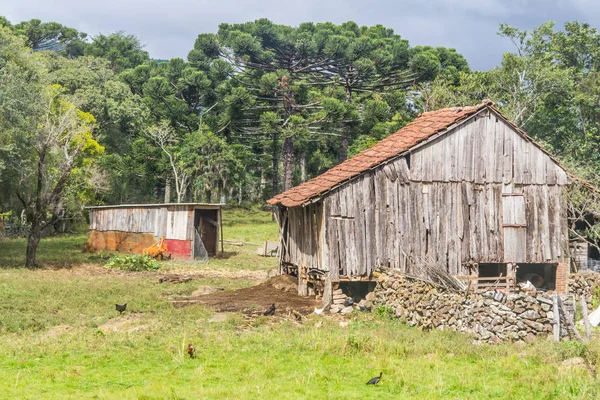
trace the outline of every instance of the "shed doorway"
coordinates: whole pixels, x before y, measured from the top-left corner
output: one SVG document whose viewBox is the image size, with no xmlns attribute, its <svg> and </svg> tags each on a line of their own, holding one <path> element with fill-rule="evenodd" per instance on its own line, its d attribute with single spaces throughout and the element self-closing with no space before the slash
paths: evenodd
<svg viewBox="0 0 600 400">
<path fill-rule="evenodd" d="M 556 290 L 557 268 L 557 264 L 523 263 L 518 265 L 517 274 L 516 273 L 517 282 L 523 283 L 528 281 L 536 287 L 536 289 L 543 290 Z"/>
<path fill-rule="evenodd" d="M 216 255 L 218 248 L 219 219 L 218 210 L 202 209 L 196 209 L 194 212 L 194 220 L 195 240 L 197 241 L 199 237 L 203 246 L 200 246 L 198 242 L 194 246 L 194 258 L 202 258 L 202 247 L 203 247 L 208 255 L 212 256 Z"/>
</svg>

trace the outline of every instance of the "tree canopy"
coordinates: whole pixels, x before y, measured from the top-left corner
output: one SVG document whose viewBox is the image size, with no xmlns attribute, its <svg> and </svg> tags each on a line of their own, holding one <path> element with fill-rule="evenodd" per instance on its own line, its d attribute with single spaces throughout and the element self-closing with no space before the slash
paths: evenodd
<svg viewBox="0 0 600 400">
<path fill-rule="evenodd" d="M 550 21 L 528 32 L 508 25 L 500 25 L 498 34 L 515 47 L 504 55 L 500 64 L 488 71 L 472 71 L 464 57 L 456 49 L 432 46 L 413 46 L 400 35 L 383 25 L 361 26 L 351 21 L 340 24 L 325 22 L 287 26 L 264 19 L 236 24 L 221 23 L 217 33 L 200 32 L 186 59 L 153 60 L 137 37 L 124 31 L 90 36 L 59 23 L 35 19 L 14 23 L 0 16 L 0 181 L 4 190 L 0 194 L 0 209 L 37 214 L 39 223 L 46 226 L 58 218 L 82 216 L 83 204 L 102 204 L 177 201 L 261 202 L 274 194 L 312 178 L 401 128 L 419 113 L 448 106 L 473 105 L 488 97 L 514 122 L 575 171 L 595 183 L 600 171 L 600 69 L 600 33 L 588 24 L 568 21 L 560 30 Z M 33 145 L 41 133 L 40 117 L 59 114 L 58 109 L 70 116 L 71 145 L 56 138 L 46 152 L 41 176 L 37 166 L 43 150 Z M 35 177 L 42 176 L 44 189 L 56 184 L 61 172 L 68 171 L 58 198 L 43 209 L 30 206 L 48 193 L 36 188 Z M 66 165 L 65 158 L 84 140 L 87 144 Z M 48 108 L 49 97 L 55 106 Z"/>
</svg>

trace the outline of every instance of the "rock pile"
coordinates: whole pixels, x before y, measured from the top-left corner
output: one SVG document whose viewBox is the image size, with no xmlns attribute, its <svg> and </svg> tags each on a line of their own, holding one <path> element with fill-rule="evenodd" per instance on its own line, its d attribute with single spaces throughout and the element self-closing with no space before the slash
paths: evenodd
<svg viewBox="0 0 600 400">
<path fill-rule="evenodd" d="M 525 291 L 521 290 L 507 294 L 499 291 L 493 291 L 482 293 L 471 293 L 447 290 L 428 283 L 386 271 L 378 277 L 373 300 L 374 306 L 389 306 L 396 317 L 413 326 L 418 326 L 422 329 L 450 329 L 471 334 L 479 341 L 494 343 L 505 341 L 529 342 L 539 335 L 549 335 L 553 329 L 553 301 L 550 294 L 534 290 Z"/>
<path fill-rule="evenodd" d="M 568 285 L 570 293 L 574 294 L 578 300 L 583 296 L 586 301 L 588 309 L 591 312 L 594 308 L 594 296 L 597 296 L 596 300 L 600 300 L 600 274 L 593 272 L 584 272 L 580 273 L 572 274 L 569 277 Z"/>
<path fill-rule="evenodd" d="M 338 288 L 333 291 L 333 298 L 332 305 L 330 309 L 330 313 L 341 313 L 346 314 L 351 312 L 354 310 L 352 298 L 348 297 L 347 295 L 343 293 L 342 289 Z"/>
</svg>

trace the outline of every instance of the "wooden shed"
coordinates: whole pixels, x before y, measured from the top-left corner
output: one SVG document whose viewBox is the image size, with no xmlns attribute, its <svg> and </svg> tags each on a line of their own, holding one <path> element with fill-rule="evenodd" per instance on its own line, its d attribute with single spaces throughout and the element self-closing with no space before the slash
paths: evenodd
<svg viewBox="0 0 600 400">
<path fill-rule="evenodd" d="M 164 236 L 168 251 L 176 259 L 188 260 L 196 258 L 203 254 L 214 255 L 218 253 L 220 247 L 222 252 L 222 204 L 188 203 L 174 203 L 172 204 L 147 204 L 88 207 L 90 224 L 90 234 L 86 248 L 92 251 L 103 250 L 140 253 Z"/>
<path fill-rule="evenodd" d="M 330 300 L 332 283 L 348 281 L 369 281 L 377 267 L 390 267 L 409 274 L 422 270 L 423 265 L 434 263 L 464 281 L 482 285 L 495 281 L 506 287 L 534 276 L 539 287 L 565 292 L 568 269 L 568 241 L 567 210 L 562 190 L 569 182 L 568 174 L 554 159 L 522 131 L 503 116 L 489 100 L 476 106 L 444 109 L 422 114 L 411 123 L 382 141 L 313 179 L 272 198 L 269 203 L 277 206 L 281 246 L 281 273 L 298 274 L 300 294 L 307 294 L 311 286 L 321 285 L 325 304 Z"/>
</svg>

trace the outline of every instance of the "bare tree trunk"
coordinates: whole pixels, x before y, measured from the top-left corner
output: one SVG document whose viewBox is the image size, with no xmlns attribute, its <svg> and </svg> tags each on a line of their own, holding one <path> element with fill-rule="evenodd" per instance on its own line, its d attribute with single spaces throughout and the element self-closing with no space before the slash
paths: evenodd
<svg viewBox="0 0 600 400">
<path fill-rule="evenodd" d="M 33 208 L 30 214 L 31 222 L 31 229 L 28 238 L 26 253 L 26 260 L 25 264 L 26 268 L 35 268 L 37 265 L 36 255 L 38 246 L 41 239 L 42 222 L 45 217 L 44 200 L 42 198 L 42 194 L 44 186 L 44 165 L 46 154 L 46 149 L 44 149 L 38 154 L 40 154 L 37 165 L 37 178 L 35 196 L 35 202 L 29 206 Z"/>
<path fill-rule="evenodd" d="M 284 192 L 292 187 L 293 160 L 294 138 L 292 137 L 287 137 L 284 142 L 283 154 L 284 158 L 283 162 L 284 166 Z"/>
<path fill-rule="evenodd" d="M 54 228 L 56 233 L 65 233 L 67 226 L 65 216 L 66 218 L 66 213 L 61 199 L 54 208 Z"/>
<path fill-rule="evenodd" d="M 26 268 L 35 268 L 37 265 L 36 255 L 38 246 L 41 239 L 41 235 L 42 231 L 38 215 L 32 215 L 32 221 L 31 230 L 28 236 L 28 239 L 26 253 L 26 262 L 25 264 Z"/>
<path fill-rule="evenodd" d="M 165 184 L 165 188 L 164 203 L 170 203 L 171 195 L 171 180 L 169 179 L 167 179 Z"/>
<path fill-rule="evenodd" d="M 344 161 L 348 158 L 349 134 L 350 127 L 347 122 L 342 122 L 341 125 L 342 130 L 340 147 L 338 155 L 338 159 L 340 163 Z M 345 91 L 346 89 L 345 103 L 350 104 L 352 96 L 352 91 L 347 78 Z"/>
<path fill-rule="evenodd" d="M 300 156 L 300 160 L 301 178 L 301 182 L 303 183 L 307 181 L 306 164 L 306 157 L 304 153 Z"/>
<path fill-rule="evenodd" d="M 272 188 L 273 196 L 279 194 L 279 133 L 273 133 L 272 158 Z"/>
<path fill-rule="evenodd" d="M 346 123 L 342 123 L 342 127 L 341 140 L 340 147 L 338 155 L 338 160 L 340 163 L 346 160 L 348 157 L 349 136 L 348 131 L 349 128 Z"/>
</svg>

